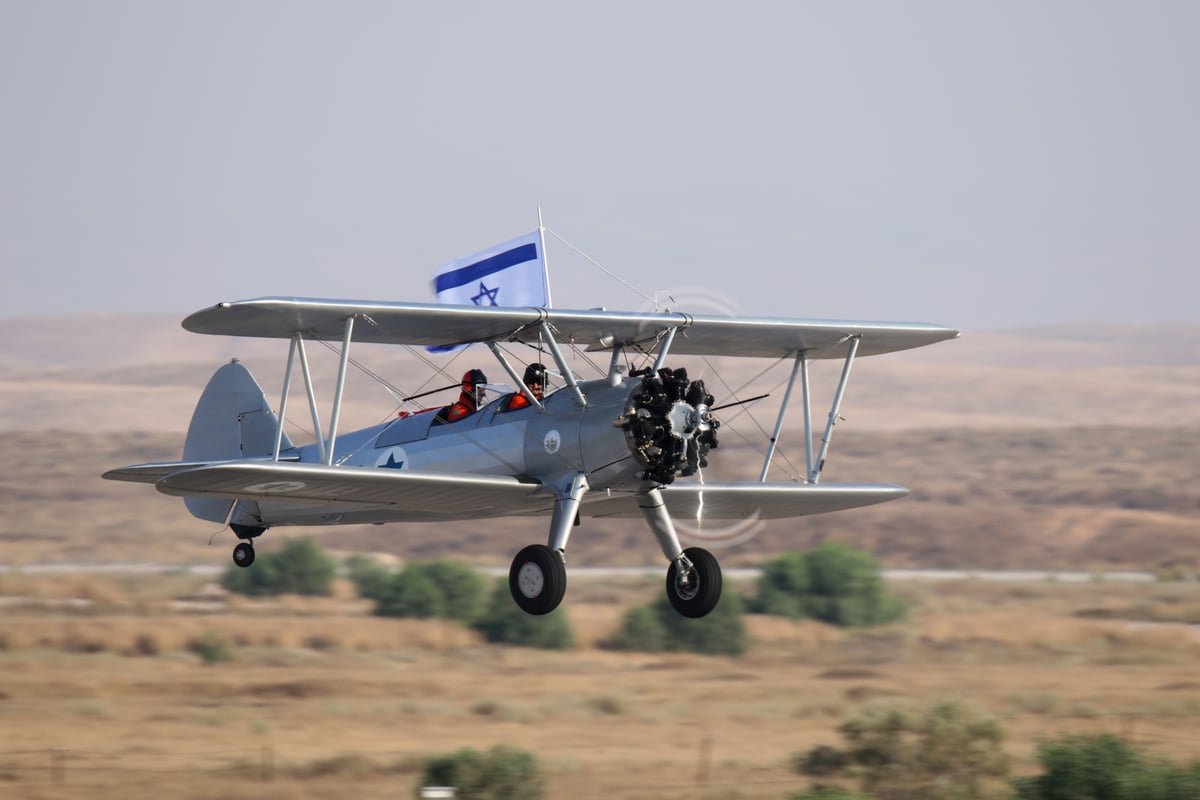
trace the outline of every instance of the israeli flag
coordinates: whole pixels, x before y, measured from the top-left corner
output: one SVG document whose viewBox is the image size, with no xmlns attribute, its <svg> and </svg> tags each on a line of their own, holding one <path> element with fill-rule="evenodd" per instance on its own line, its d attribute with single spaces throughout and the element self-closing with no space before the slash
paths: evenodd
<svg viewBox="0 0 1200 800">
<path fill-rule="evenodd" d="M 519 307 L 527 306 L 550 307 L 550 296 L 541 235 L 539 230 L 468 257 L 456 260 L 442 266 L 433 283 L 438 302 L 465 305 Z"/>
</svg>

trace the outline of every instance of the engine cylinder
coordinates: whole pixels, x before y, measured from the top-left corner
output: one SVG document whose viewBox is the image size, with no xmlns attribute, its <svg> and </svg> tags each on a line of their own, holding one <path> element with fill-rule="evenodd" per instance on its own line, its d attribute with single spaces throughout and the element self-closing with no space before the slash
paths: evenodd
<svg viewBox="0 0 1200 800">
<path fill-rule="evenodd" d="M 638 477 L 664 485 L 672 483 L 676 476 L 688 476 L 707 465 L 707 455 L 710 449 L 717 447 L 716 431 L 720 423 L 712 417 L 713 396 L 707 392 L 703 380 L 689 380 L 686 369 L 661 368 L 656 373 L 649 369 L 643 371 L 641 384 L 632 390 L 624 410 L 622 421 L 628 447 L 640 464 L 645 468 Z"/>
</svg>

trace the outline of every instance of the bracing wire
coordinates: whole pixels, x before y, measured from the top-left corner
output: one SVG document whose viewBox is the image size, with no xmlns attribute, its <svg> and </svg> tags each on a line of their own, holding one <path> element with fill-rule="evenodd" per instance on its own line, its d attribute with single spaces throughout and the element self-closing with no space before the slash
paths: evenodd
<svg viewBox="0 0 1200 800">
<path fill-rule="evenodd" d="M 656 298 L 649 296 L 602 265 L 593 258 L 568 241 L 556 232 L 549 228 L 544 229 L 550 233 L 558 240 L 581 256 L 601 271 L 625 287 L 653 304 L 656 310 L 661 307 Z"/>
</svg>

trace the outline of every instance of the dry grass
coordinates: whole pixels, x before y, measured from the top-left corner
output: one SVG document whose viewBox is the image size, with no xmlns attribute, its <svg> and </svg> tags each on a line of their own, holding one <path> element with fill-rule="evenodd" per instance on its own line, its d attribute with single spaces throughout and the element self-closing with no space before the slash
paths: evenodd
<svg viewBox="0 0 1200 800">
<path fill-rule="evenodd" d="M 486 646 L 475 634 L 446 622 L 377 619 L 349 598 L 242 601 L 205 614 L 174 611 L 175 591 L 196 592 L 159 576 L 126 597 L 110 581 L 78 586 L 85 594 L 103 588 L 104 608 L 55 606 L 71 592 L 34 586 L 52 579 L 24 577 L 24 595 L 41 601 L 6 609 L 0 667 L 5 679 L 0 694 L 0 780 L 8 797 L 308 797 L 409 795 L 426 756 L 462 748 L 513 744 L 540 756 L 554 797 L 783 797 L 805 785 L 788 767 L 791 755 L 820 743 L 839 744 L 837 728 L 849 715 L 871 703 L 900 703 L 920 707 L 955 696 L 986 709 L 1003 723 L 1019 770 L 1029 771 L 1036 740 L 1066 732 L 1112 731 L 1164 756 L 1193 759 L 1200 751 L 1200 682 L 1194 677 L 1200 634 L 1181 625 L 1143 628 L 1129 622 L 1080 617 L 1088 609 L 1196 599 L 1197 585 L 1011 584 L 977 581 L 899 585 L 915 608 L 909 621 L 877 630 L 849 631 L 773 618 L 749 617 L 753 648 L 742 658 L 617 653 L 596 647 L 615 630 L 626 607 L 650 599 L 657 590 L 638 580 L 614 587 L 582 581 L 565 607 L 583 642 L 577 650 L 563 653 Z M 205 664 L 191 645 L 205 635 L 226 643 L 233 660 Z M 50 768 L 66 752 L 61 786 Z"/>
</svg>

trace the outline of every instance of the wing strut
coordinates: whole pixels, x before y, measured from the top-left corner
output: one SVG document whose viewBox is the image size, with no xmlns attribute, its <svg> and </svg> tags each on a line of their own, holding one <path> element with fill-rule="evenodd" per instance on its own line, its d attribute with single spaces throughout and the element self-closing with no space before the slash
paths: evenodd
<svg viewBox="0 0 1200 800">
<path fill-rule="evenodd" d="M 311 416 L 320 463 L 331 466 L 335 447 L 349 358 L 349 346 L 352 339 L 353 327 L 355 317 L 351 315 L 345 319 L 343 343 L 330 426 L 330 435 L 327 445 L 324 437 L 320 420 L 312 377 L 302 332 L 296 331 L 292 333 L 279 410 L 272 461 L 279 461 L 288 402 L 295 360 L 298 352 Z"/>
<path fill-rule="evenodd" d="M 805 350 L 799 350 L 796 355 L 792 371 L 781 404 L 775 427 L 770 439 L 768 449 L 760 475 L 759 482 L 765 482 L 769 468 L 775 452 L 798 372 L 803 368 L 803 391 L 805 415 L 805 427 L 806 439 L 809 443 L 807 454 L 808 475 L 812 472 L 811 422 L 809 414 L 810 405 L 809 401 L 807 355 Z"/>
<path fill-rule="evenodd" d="M 279 461 L 291 381 L 294 365 L 297 346 L 298 336 L 293 336 L 290 342 L 288 359 L 285 373 L 277 423 L 277 428 L 273 452 L 273 461 Z"/>
<path fill-rule="evenodd" d="M 567 385 L 574 395 L 578 404 L 586 409 L 587 401 L 580 388 L 555 341 L 553 333 L 546 321 L 541 321 L 540 326 L 545 338 L 545 342 L 562 374 Z"/>
<path fill-rule="evenodd" d="M 540 411 L 544 411 L 543 403 L 534 396 L 529 388 L 517 374 L 495 342 L 488 340 L 486 344 L 500 363 L 502 367 L 519 388 L 519 390 L 531 404 L 537 407 Z"/>
<path fill-rule="evenodd" d="M 809 381 L 807 352 L 802 350 L 797 352 L 794 363 L 758 482 L 765 482 L 783 425 L 798 373 L 802 379 L 803 408 L 806 454 L 806 483 L 815 484 L 819 482 L 831 440 L 834 427 L 839 417 L 840 408 L 861 337 L 854 335 L 847 337 L 849 345 L 840 379 L 832 403 L 819 454 L 814 461 L 811 413 L 811 393 Z"/>
<path fill-rule="evenodd" d="M 666 333 L 659 350 L 653 369 L 655 375 L 664 365 L 665 360 L 668 354 L 675 335 L 677 330 L 675 326 L 666 329 Z"/>
<path fill-rule="evenodd" d="M 836 392 L 834 397 L 816 464 L 810 470 L 808 482 L 814 484 L 818 483 L 836 423 L 853 362 L 857 352 L 861 336 L 856 335 L 851 337 L 848 351 Z"/>
<path fill-rule="evenodd" d="M 294 337 L 300 357 L 301 364 L 318 451 L 321 462 L 326 463 L 326 452 L 323 433 L 318 412 L 314 386 L 304 343 L 301 332 L 296 331 Z"/>
<path fill-rule="evenodd" d="M 329 442 L 325 457 L 326 465 L 332 466 L 334 455 L 335 445 L 349 357 L 349 347 L 351 342 L 355 315 L 346 317 L 341 357 L 340 361 L 331 420 Z"/>
<path fill-rule="evenodd" d="M 614 343 L 607 378 L 609 385 L 615 387 L 621 384 L 622 377 L 622 367 L 620 361 L 623 348 L 620 343 Z"/>
</svg>

